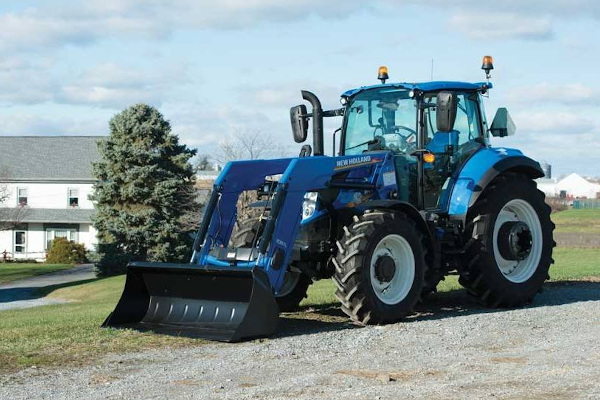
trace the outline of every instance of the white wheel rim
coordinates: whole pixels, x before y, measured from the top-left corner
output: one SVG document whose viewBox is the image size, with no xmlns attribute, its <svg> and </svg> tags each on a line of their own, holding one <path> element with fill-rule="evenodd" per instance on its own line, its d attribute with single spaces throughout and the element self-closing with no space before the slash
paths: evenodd
<svg viewBox="0 0 600 400">
<path fill-rule="evenodd" d="M 391 234 L 384 237 L 377 245 L 372 254 L 370 265 L 370 277 L 371 285 L 377 297 L 385 304 L 394 305 L 404 300 L 412 288 L 415 277 L 415 264 L 414 255 L 411 247 L 407 240 L 401 236 L 396 234 Z M 383 256 L 391 257 L 394 261 L 395 269 L 392 279 L 388 282 L 382 282 L 377 278 L 375 265 L 378 259 Z"/>
<path fill-rule="evenodd" d="M 299 281 L 300 273 L 288 271 L 284 274 L 284 279 L 281 287 L 279 291 L 276 295 L 276 297 L 282 297 L 287 295 L 293 291 Z"/>
<path fill-rule="evenodd" d="M 543 238 L 540 220 L 534 208 L 527 201 L 520 199 L 513 199 L 502 208 L 497 217 L 494 225 L 493 238 L 493 244 L 494 256 L 498 267 L 506 279 L 514 283 L 521 283 L 527 281 L 536 271 L 540 261 L 543 245 Z M 523 260 L 508 260 L 502 257 L 498 247 L 498 234 L 501 227 L 504 223 L 518 221 L 525 223 L 528 227 L 530 231 L 532 239 L 532 245 L 529 253 Z"/>
</svg>

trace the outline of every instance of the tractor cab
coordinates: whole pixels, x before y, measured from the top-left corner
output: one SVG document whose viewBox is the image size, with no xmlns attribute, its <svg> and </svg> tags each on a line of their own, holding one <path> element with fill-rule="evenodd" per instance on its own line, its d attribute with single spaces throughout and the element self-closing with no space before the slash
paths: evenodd
<svg viewBox="0 0 600 400">
<path fill-rule="evenodd" d="M 489 130 L 483 107 L 483 97 L 492 87 L 489 74 L 493 67 L 491 57 L 485 56 L 482 67 L 486 73 L 487 81 L 475 83 L 440 81 L 420 83 L 385 83 L 389 78 L 387 67 L 380 67 L 378 77 L 382 84 L 351 89 L 342 94 L 341 102 L 344 107 L 337 110 L 323 111 L 318 100 L 313 93 L 302 91 L 303 97 L 313 105 L 313 113 L 308 113 L 304 105 L 291 108 L 291 115 L 294 137 L 297 142 L 303 142 L 307 137 L 308 121 L 312 117 L 315 155 L 323 155 L 322 117 L 343 116 L 339 148 L 332 151 L 340 156 L 357 155 L 385 151 L 391 152 L 396 167 L 397 199 L 411 204 L 421 210 L 444 212 L 448 209 L 448 192 L 452 188 L 453 178 L 469 158 L 481 148 L 489 146 L 489 133 L 495 136 L 505 136 L 514 133 L 514 126 L 505 108 L 499 110 Z"/>
<path fill-rule="evenodd" d="M 486 121 L 481 106 L 481 92 L 489 89 L 488 85 L 453 82 L 431 82 L 424 84 L 412 84 L 406 83 L 381 85 L 344 92 L 343 98 L 346 103 L 339 153 L 343 155 L 352 155 L 384 150 L 392 152 L 396 164 L 397 180 L 400 184 L 398 192 L 401 196 L 400 200 L 408 202 L 421 209 L 444 209 L 443 187 L 447 186 L 452 176 L 475 151 L 487 144 Z M 450 114 L 438 117 L 438 93 L 443 93 L 450 102 Z M 418 176 L 422 176 L 422 198 L 419 202 Z"/>
</svg>

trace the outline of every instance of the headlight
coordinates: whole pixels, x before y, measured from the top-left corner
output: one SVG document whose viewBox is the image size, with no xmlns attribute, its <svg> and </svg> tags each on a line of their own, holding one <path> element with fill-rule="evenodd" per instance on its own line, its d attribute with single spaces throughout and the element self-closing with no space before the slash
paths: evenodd
<svg viewBox="0 0 600 400">
<path fill-rule="evenodd" d="M 311 217 L 314 213 L 316 208 L 316 204 L 318 196 L 318 192 L 306 192 L 303 199 L 302 210 L 302 218 L 303 220 Z"/>
</svg>

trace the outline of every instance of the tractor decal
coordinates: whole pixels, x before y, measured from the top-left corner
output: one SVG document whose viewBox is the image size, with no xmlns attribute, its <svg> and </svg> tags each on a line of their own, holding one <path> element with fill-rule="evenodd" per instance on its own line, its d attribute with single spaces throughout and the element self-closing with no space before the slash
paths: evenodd
<svg viewBox="0 0 600 400">
<path fill-rule="evenodd" d="M 334 170 L 339 170 L 372 164 L 377 163 L 382 161 L 382 159 L 374 157 L 368 156 L 362 156 L 346 159 L 342 159 L 337 161 Z"/>
</svg>

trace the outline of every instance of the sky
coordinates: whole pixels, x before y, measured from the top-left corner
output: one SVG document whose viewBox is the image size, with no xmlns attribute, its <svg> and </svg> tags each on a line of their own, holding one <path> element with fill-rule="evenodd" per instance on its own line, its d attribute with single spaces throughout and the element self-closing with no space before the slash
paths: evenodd
<svg viewBox="0 0 600 400">
<path fill-rule="evenodd" d="M 299 91 L 306 88 L 319 96 L 325 108 L 338 108 L 340 93 L 353 87 L 375 84 L 379 65 L 389 66 L 390 82 L 415 82 L 435 80 L 483 81 L 482 55 L 493 55 L 495 69 L 491 72 L 494 87 L 484 105 L 490 122 L 498 106 L 508 108 L 518 128 L 515 137 L 493 139 L 494 146 L 517 147 L 534 159 L 551 163 L 555 177 L 573 172 L 600 177 L 600 75 L 597 70 L 600 59 L 600 3 L 596 0 L 500 0 L 485 2 L 478 0 L 404 0 L 339 1 L 235 0 L 99 0 L 5 1 L 0 2 L 0 135 L 107 135 L 110 118 L 131 104 L 145 102 L 158 108 L 184 143 L 204 154 L 213 154 L 221 141 L 233 132 L 251 133 L 258 131 L 282 143 L 291 155 L 301 147 L 293 142 L 289 122 L 289 107 L 302 103 Z M 331 154 L 331 135 L 340 120 L 326 122 L 325 149 Z"/>
</svg>

